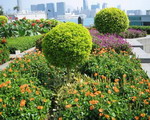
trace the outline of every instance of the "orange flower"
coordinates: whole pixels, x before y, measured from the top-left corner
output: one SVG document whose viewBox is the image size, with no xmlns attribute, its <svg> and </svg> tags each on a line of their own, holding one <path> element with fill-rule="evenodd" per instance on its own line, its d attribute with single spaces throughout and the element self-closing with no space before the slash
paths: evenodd
<svg viewBox="0 0 150 120">
<path fill-rule="evenodd" d="M 111 90 L 108 90 L 108 93 L 111 94 L 112 93 Z"/>
<path fill-rule="evenodd" d="M 136 119 L 134 120 L 139 120 L 139 117 L 137 116 L 133 117 Z"/>
<path fill-rule="evenodd" d="M 125 75 L 124 73 L 123 78 L 126 78 L 126 74 Z"/>
<path fill-rule="evenodd" d="M 6 104 L 2 105 L 4 107 L 2 108 L 6 108 Z"/>
<path fill-rule="evenodd" d="M 15 100 L 15 97 L 12 97 L 12 100 Z"/>
<path fill-rule="evenodd" d="M 108 84 L 107 86 L 106 84 L 106 88 L 109 88 Z"/>
<path fill-rule="evenodd" d="M 68 105 L 66 105 L 65 108 L 67 108 L 67 109 L 72 107 L 72 105 L 70 104 Z"/>
<path fill-rule="evenodd" d="M 39 95 L 41 93 L 38 91 L 36 91 L 36 95 Z"/>
<path fill-rule="evenodd" d="M 3 101 L 0 97 L 0 102 L 2 102 Z"/>
<path fill-rule="evenodd" d="M 22 101 L 21 99 L 20 105 L 21 107 L 25 106 L 26 102 L 27 101 L 23 99 Z"/>
<path fill-rule="evenodd" d="M 148 100 L 143 100 L 144 104 L 148 104 L 147 105 L 150 103 L 146 101 Z"/>
<path fill-rule="evenodd" d="M 117 94 L 119 91 L 120 90 L 116 87 L 113 87 L 113 89 Z"/>
<path fill-rule="evenodd" d="M 119 79 L 116 79 L 113 81 L 118 82 L 119 82 Z"/>
<path fill-rule="evenodd" d="M 92 93 L 88 91 L 88 92 L 85 93 L 85 96 L 88 96 Z"/>
<path fill-rule="evenodd" d="M 99 116 L 103 116 L 104 114 L 103 113 L 99 113 Z"/>
<path fill-rule="evenodd" d="M 80 99 L 76 98 L 74 100 L 75 102 L 79 102 L 77 101 Z"/>
<path fill-rule="evenodd" d="M 101 98 L 104 98 L 104 95 L 101 95 Z"/>
<path fill-rule="evenodd" d="M 132 99 L 132 101 L 136 101 L 137 97 L 135 96 L 133 96 Z"/>
<path fill-rule="evenodd" d="M 2 112 L 0 112 L 0 115 L 2 115 Z"/>
<path fill-rule="evenodd" d="M 103 109 L 99 109 L 99 112 L 103 112 L 105 110 Z"/>
<path fill-rule="evenodd" d="M 14 71 L 10 68 L 10 69 L 7 70 L 10 72 Z"/>
<path fill-rule="evenodd" d="M 93 97 L 97 96 L 93 94 L 95 93 L 90 93 L 91 98 L 92 97 Z"/>
<path fill-rule="evenodd" d="M 93 94 L 97 95 L 101 94 L 101 91 L 97 91 Z"/>
<path fill-rule="evenodd" d="M 60 118 L 57 119 L 59 120 L 63 120 L 61 116 Z"/>
<path fill-rule="evenodd" d="M 12 81 L 7 81 L 6 84 L 10 84 L 11 82 Z"/>
<path fill-rule="evenodd" d="M 94 73 L 94 77 L 98 76 L 98 73 Z"/>
<path fill-rule="evenodd" d="M 147 115 L 145 113 L 141 113 L 140 115 L 141 117 L 145 117 Z"/>
<path fill-rule="evenodd" d="M 111 102 L 109 101 L 106 102 L 109 104 L 111 104 Z"/>
<path fill-rule="evenodd" d="M 112 120 L 116 120 L 113 116 L 112 119 Z"/>
<path fill-rule="evenodd" d="M 109 117 L 110 119 L 110 116 L 106 114 L 103 116 L 108 119 Z"/>
<path fill-rule="evenodd" d="M 94 106 L 90 106 L 90 110 L 93 110 L 94 108 Z"/>
<path fill-rule="evenodd" d="M 103 74 L 101 77 L 102 79 L 106 79 L 106 78 Z"/>
<path fill-rule="evenodd" d="M 4 75 L 2 76 L 7 77 L 7 74 L 5 73 L 2 74 Z"/>
<path fill-rule="evenodd" d="M 90 104 L 96 104 L 100 101 L 94 100 L 89 101 Z"/>
<path fill-rule="evenodd" d="M 37 106 L 37 109 L 43 109 L 43 106 Z"/>
<path fill-rule="evenodd" d="M 31 98 L 28 100 L 32 101 L 36 99 L 35 98 Z"/>
<path fill-rule="evenodd" d="M 41 101 L 46 102 L 47 102 L 47 99 L 44 99 Z"/>
</svg>

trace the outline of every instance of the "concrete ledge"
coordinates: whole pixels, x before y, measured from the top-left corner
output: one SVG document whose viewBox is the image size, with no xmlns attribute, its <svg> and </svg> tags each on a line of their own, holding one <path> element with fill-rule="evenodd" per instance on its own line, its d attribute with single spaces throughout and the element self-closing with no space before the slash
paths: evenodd
<svg viewBox="0 0 150 120">
<path fill-rule="evenodd" d="M 142 69 L 146 72 L 149 78 L 150 78 L 150 64 L 144 63 L 140 64 L 142 65 Z"/>
<path fill-rule="evenodd" d="M 150 63 L 150 55 L 148 54 L 143 50 L 139 47 L 136 47 L 132 48 L 133 53 L 135 54 L 137 58 L 141 60 L 141 63 Z"/>
<path fill-rule="evenodd" d="M 142 44 L 135 39 L 126 39 L 127 42 L 133 47 L 141 47 L 139 48 L 143 49 L 143 44 Z"/>
</svg>

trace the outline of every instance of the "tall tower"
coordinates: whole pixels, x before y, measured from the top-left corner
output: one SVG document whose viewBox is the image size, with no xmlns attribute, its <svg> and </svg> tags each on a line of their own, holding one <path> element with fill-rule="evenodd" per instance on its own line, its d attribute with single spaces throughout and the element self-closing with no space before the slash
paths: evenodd
<svg viewBox="0 0 150 120">
<path fill-rule="evenodd" d="M 83 0 L 83 10 L 88 10 L 88 5 L 87 0 Z"/>
<path fill-rule="evenodd" d="M 18 10 L 18 11 L 22 11 L 22 0 L 17 0 L 17 5 L 19 9 Z"/>
<path fill-rule="evenodd" d="M 57 15 L 65 15 L 65 3 L 63 2 L 58 2 L 57 5 Z"/>
<path fill-rule="evenodd" d="M 47 15 L 48 19 L 56 17 L 55 16 L 55 8 L 54 3 L 47 3 L 46 12 L 47 10 Z"/>
<path fill-rule="evenodd" d="M 107 5 L 107 3 L 103 3 L 102 8 L 102 9 L 107 8 L 108 3 Z"/>
</svg>

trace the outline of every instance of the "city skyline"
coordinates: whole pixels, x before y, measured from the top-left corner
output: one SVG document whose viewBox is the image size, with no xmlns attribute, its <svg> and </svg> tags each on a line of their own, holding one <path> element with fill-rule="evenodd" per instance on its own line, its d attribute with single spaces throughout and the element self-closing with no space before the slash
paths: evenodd
<svg viewBox="0 0 150 120">
<path fill-rule="evenodd" d="M 114 1 L 110 0 L 87 0 L 89 9 L 91 5 L 94 4 L 100 3 L 101 6 L 104 3 L 108 3 L 108 7 L 118 7 L 116 6 L 121 5 L 121 8 L 127 10 L 133 10 L 137 9 L 144 10 L 148 10 L 150 9 L 149 4 L 146 3 L 150 3 L 150 1 L 148 0 L 112 0 Z M 78 7 L 81 8 L 83 4 L 83 0 L 70 0 L 72 1 L 66 0 L 37 0 L 39 1 L 31 0 L 22 0 L 22 2 L 23 6 L 22 6 L 24 10 L 29 10 L 32 3 L 33 4 L 40 4 L 44 3 L 44 4 L 48 3 L 65 2 L 66 4 L 66 8 L 70 8 L 68 7 L 75 9 Z M 4 9 L 5 10 L 11 9 L 12 11 L 13 7 L 17 6 L 17 0 L 1 0 L 0 3 L 0 4 Z"/>
</svg>

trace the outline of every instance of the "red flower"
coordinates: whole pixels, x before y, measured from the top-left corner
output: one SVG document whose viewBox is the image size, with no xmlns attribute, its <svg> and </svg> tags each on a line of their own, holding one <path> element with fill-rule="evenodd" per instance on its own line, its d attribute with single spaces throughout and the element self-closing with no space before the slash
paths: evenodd
<svg viewBox="0 0 150 120">
<path fill-rule="evenodd" d="M 12 19 L 12 17 L 9 17 L 9 19 Z"/>
<path fill-rule="evenodd" d="M 18 17 L 15 17 L 15 20 L 18 20 Z"/>
<path fill-rule="evenodd" d="M 40 24 L 39 27 L 43 27 L 43 24 Z"/>
<path fill-rule="evenodd" d="M 30 24 L 33 26 L 34 26 L 37 24 L 35 23 Z"/>
<path fill-rule="evenodd" d="M 26 20 L 26 17 L 23 17 L 25 18 L 21 18 L 24 20 Z"/>
<path fill-rule="evenodd" d="M 2 39 L 1 43 L 2 41 L 2 45 L 3 44 L 7 42 L 6 39 Z"/>
<path fill-rule="evenodd" d="M 41 20 L 36 20 L 37 23 L 41 22 L 39 21 Z"/>
</svg>

